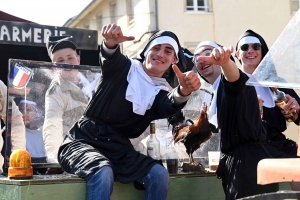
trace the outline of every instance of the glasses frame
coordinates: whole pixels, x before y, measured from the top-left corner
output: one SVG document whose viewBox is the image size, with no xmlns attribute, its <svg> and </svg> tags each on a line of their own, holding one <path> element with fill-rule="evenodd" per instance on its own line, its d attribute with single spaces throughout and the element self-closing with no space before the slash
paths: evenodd
<svg viewBox="0 0 300 200">
<path fill-rule="evenodd" d="M 249 50 L 249 46 L 251 45 L 252 47 L 255 51 L 260 50 L 262 45 L 259 43 L 251 43 L 253 44 L 244 44 L 240 46 L 240 50 L 244 51 L 248 51 Z"/>
<path fill-rule="evenodd" d="M 208 56 L 212 53 L 213 49 L 204 49 L 203 51 L 199 52 L 199 53 L 194 55 L 193 58 L 193 62 L 196 64 L 198 61 L 197 60 L 199 56 Z"/>
</svg>

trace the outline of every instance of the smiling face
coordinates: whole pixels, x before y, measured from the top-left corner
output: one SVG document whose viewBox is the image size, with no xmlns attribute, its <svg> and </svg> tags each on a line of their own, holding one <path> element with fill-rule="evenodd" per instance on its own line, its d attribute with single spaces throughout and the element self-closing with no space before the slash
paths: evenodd
<svg viewBox="0 0 300 200">
<path fill-rule="evenodd" d="M 262 58 L 262 48 L 261 48 L 258 50 L 254 50 L 252 44 L 249 44 L 249 47 L 247 51 L 242 51 L 240 48 L 236 53 L 236 55 L 241 62 L 242 64 L 242 70 L 250 74 L 252 74 L 259 64 L 261 62 Z"/>
<path fill-rule="evenodd" d="M 170 44 L 160 44 L 153 46 L 148 52 L 145 60 L 143 63 L 143 68 L 145 71 L 147 75 L 154 77 L 162 77 L 162 76 L 165 72 L 171 65 L 176 63 L 177 59 L 175 52 L 173 48 Z"/>
<path fill-rule="evenodd" d="M 63 48 L 65 49 L 60 49 L 55 51 L 51 56 L 52 62 L 57 63 L 66 64 L 75 65 L 79 65 L 80 61 L 80 57 L 77 55 L 76 51 L 71 48 Z"/>
<path fill-rule="evenodd" d="M 209 62 L 199 60 L 201 61 L 195 61 L 197 69 L 200 74 L 212 84 L 221 73 L 221 69 L 219 65 L 215 65 Z M 193 59 L 197 60 L 197 57 L 200 56 L 209 56 L 214 48 L 215 47 L 213 47 L 209 45 L 204 45 L 196 49 L 194 56 L 196 57 Z"/>
<path fill-rule="evenodd" d="M 70 48 L 65 48 L 56 51 L 53 53 L 51 58 L 54 63 L 66 64 L 75 65 L 79 65 L 80 63 L 80 57 L 81 56 L 77 55 L 76 51 Z M 58 69 L 62 77 L 76 84 L 79 81 L 78 72 L 79 74 L 78 70 L 74 69 Z"/>
</svg>

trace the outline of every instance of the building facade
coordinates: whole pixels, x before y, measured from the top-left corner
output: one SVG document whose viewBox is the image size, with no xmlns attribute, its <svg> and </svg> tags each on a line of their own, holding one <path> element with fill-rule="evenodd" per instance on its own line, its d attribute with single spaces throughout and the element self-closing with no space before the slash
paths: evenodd
<svg viewBox="0 0 300 200">
<path fill-rule="evenodd" d="M 123 49 L 129 53 L 130 57 L 139 51 L 139 48 L 152 32 L 159 30 L 170 30 L 176 33 L 183 47 L 193 50 L 200 41 L 205 40 L 212 40 L 224 45 L 235 45 L 238 38 L 242 33 L 248 29 L 252 29 L 262 35 L 265 39 L 268 45 L 272 45 L 299 7 L 299 0 L 253 0 L 251 1 L 243 0 L 154 0 L 93 0 L 80 14 L 66 22 L 64 26 L 97 30 L 99 31 L 99 44 L 102 40 L 100 33 L 102 26 L 109 23 L 115 23 L 122 27 L 124 34 L 136 36 L 136 41 L 124 43 Z"/>
</svg>

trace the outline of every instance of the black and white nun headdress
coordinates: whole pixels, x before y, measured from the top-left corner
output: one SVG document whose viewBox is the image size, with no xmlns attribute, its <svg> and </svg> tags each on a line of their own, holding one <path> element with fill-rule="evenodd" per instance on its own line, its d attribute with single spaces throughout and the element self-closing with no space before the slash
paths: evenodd
<svg viewBox="0 0 300 200">
<path fill-rule="evenodd" d="M 207 45 L 215 48 L 222 47 L 223 47 L 223 46 L 212 41 L 203 41 L 199 43 L 196 48 L 194 52 L 194 54 L 198 54 L 200 52 L 198 52 L 200 48 Z M 195 59 L 193 59 L 194 64 L 197 72 L 202 79 L 208 83 L 209 83 L 205 77 L 201 74 L 197 68 L 197 63 Z M 230 58 L 235 64 L 235 61 L 233 57 L 232 56 L 231 54 Z"/>
<path fill-rule="evenodd" d="M 131 66 L 127 76 L 128 86 L 126 92 L 126 100 L 132 102 L 133 108 L 133 112 L 140 115 L 144 115 L 147 110 L 151 108 L 155 98 L 159 91 L 162 90 L 169 91 L 169 84 L 171 87 L 175 87 L 178 85 L 178 81 L 173 69 L 170 70 L 171 65 L 168 72 L 164 74 L 167 77 L 149 77 L 143 69 L 142 65 L 149 51 L 153 46 L 161 44 L 170 44 L 173 48 L 175 52 L 177 59 L 177 65 L 183 73 L 186 71 L 186 61 L 183 55 L 183 53 L 177 37 L 175 34 L 169 31 L 160 31 L 153 34 L 150 38 L 147 44 L 141 54 L 140 53 L 141 59 L 135 60 L 131 58 Z M 177 84 L 174 84 L 176 80 Z"/>
<path fill-rule="evenodd" d="M 177 63 L 176 63 L 181 72 L 185 72 L 190 71 L 192 67 L 189 66 L 185 57 L 184 52 L 177 37 L 173 32 L 164 30 L 160 30 L 162 31 L 158 31 L 151 35 L 147 44 L 143 50 L 140 54 L 141 59 L 138 59 L 142 62 L 144 61 L 146 57 L 148 52 L 154 45 L 166 43 L 172 45 L 176 53 L 177 59 Z M 167 70 L 162 77 L 166 79 L 170 86 L 174 88 L 178 85 L 178 81 L 176 76 L 171 66 Z"/>
<path fill-rule="evenodd" d="M 265 41 L 260 35 L 253 31 L 249 29 L 239 37 L 239 39 L 236 45 L 236 51 L 238 51 L 240 47 L 244 44 L 259 43 L 261 44 L 262 56 L 262 60 L 268 52 L 269 50 L 267 45 Z M 271 108 L 275 106 L 273 95 L 270 89 L 266 87 L 254 86 L 256 90 L 257 95 L 260 97 L 264 100 L 264 107 L 266 107 Z M 250 76 L 252 75 L 245 72 L 248 76 Z M 241 63 L 241 60 L 238 61 Z"/>
<path fill-rule="evenodd" d="M 220 81 L 221 73 L 212 85 L 214 91 L 214 95 L 211 101 L 212 102 L 207 102 L 206 101 L 207 105 L 210 105 L 209 114 L 209 122 L 215 126 L 216 127 L 218 127 L 217 114 L 216 100 L 217 98 L 217 92 Z M 200 48 L 204 46 L 210 46 L 214 48 L 218 48 L 223 46 L 212 41 L 201 41 L 197 46 L 194 52 L 195 55 L 200 53 Z M 197 67 L 197 62 L 198 61 L 194 60 L 195 67 L 198 73 L 202 79 L 208 83 L 209 83 L 205 77 L 200 73 Z M 235 61 L 234 59 L 231 55 L 230 58 L 234 63 Z"/>
<path fill-rule="evenodd" d="M 259 43 L 263 46 L 261 46 L 262 50 L 262 59 L 267 54 L 269 50 L 267 45 L 265 41 L 260 35 L 253 31 L 249 29 L 250 30 L 248 30 L 240 36 L 238 41 L 236 45 L 236 51 L 238 51 L 241 45 L 242 46 L 243 44 L 258 43 L 256 42 L 258 38 Z M 241 62 L 240 59 L 239 62 Z M 236 57 L 237 59 L 237 56 Z"/>
</svg>

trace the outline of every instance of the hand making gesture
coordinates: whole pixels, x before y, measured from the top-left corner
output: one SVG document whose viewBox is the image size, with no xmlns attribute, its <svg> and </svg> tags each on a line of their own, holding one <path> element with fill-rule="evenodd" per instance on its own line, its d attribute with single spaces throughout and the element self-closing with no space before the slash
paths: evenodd
<svg viewBox="0 0 300 200">
<path fill-rule="evenodd" d="M 122 32 L 121 27 L 116 25 L 117 24 L 110 24 L 103 26 L 101 32 L 102 36 L 105 38 L 105 42 L 104 40 L 106 46 L 111 49 L 116 47 L 119 43 L 121 43 L 125 41 L 131 41 L 135 39 L 135 37 L 133 36 L 124 36 Z"/>
<path fill-rule="evenodd" d="M 200 80 L 198 76 L 195 72 L 191 71 L 190 71 L 183 73 L 180 70 L 177 65 L 173 65 L 172 67 L 178 79 L 179 85 L 180 85 L 178 93 L 183 96 L 187 96 L 191 94 L 191 92 L 198 90 L 200 88 L 201 84 Z"/>
<path fill-rule="evenodd" d="M 239 70 L 235 63 L 234 62 L 230 60 L 231 53 L 233 53 L 233 47 L 231 46 L 227 47 L 224 47 L 214 48 L 212 52 L 209 56 L 199 56 L 196 58 L 198 62 L 199 61 L 204 61 L 208 62 L 221 66 L 223 72 L 226 78 L 229 82 L 233 82 L 239 79 L 240 75 Z"/>
<path fill-rule="evenodd" d="M 231 46 L 227 47 L 224 47 L 214 48 L 209 56 L 198 56 L 197 59 L 199 61 L 207 61 L 213 63 L 213 64 L 222 66 L 227 64 L 230 60 L 231 53 L 233 53 L 233 47 Z"/>
</svg>

